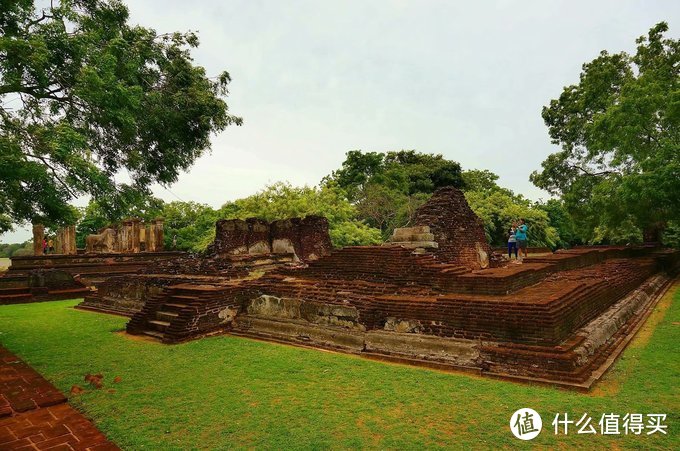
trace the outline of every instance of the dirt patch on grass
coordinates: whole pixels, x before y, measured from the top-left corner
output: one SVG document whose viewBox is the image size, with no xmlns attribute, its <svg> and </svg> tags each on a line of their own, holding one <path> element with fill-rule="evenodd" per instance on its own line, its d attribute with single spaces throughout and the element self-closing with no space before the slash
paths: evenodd
<svg viewBox="0 0 680 451">
<path fill-rule="evenodd" d="M 113 333 L 117 335 L 118 335 L 130 340 L 135 341 L 139 341 L 151 343 L 160 343 L 158 340 L 146 335 L 135 335 L 129 334 L 124 330 L 120 330 L 122 331 L 117 331 Z"/>
</svg>

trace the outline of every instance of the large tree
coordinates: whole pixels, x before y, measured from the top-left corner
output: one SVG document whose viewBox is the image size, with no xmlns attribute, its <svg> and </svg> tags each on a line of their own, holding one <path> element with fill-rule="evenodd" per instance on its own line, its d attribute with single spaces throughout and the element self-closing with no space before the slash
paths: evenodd
<svg viewBox="0 0 680 451">
<path fill-rule="evenodd" d="M 347 192 L 349 199 L 357 208 L 359 217 L 366 220 L 368 224 L 381 230 L 384 238 L 389 237 L 395 227 L 401 227 L 408 224 L 416 208 L 426 201 L 431 193 L 438 188 L 446 186 L 464 187 L 459 163 L 445 159 L 442 155 L 420 153 L 413 150 L 405 150 L 384 153 L 355 151 L 348 152 L 341 168 L 333 172 L 325 181 L 335 183 Z"/>
<path fill-rule="evenodd" d="M 203 68 L 193 63 L 189 50 L 199 44 L 195 33 L 158 34 L 155 30 L 130 24 L 128 9 L 118 0 L 55 0 L 46 8 L 37 8 L 31 0 L 0 0 L 0 232 L 25 221 L 41 221 L 51 224 L 72 221 L 74 212 L 67 202 L 86 193 L 104 204 L 115 204 L 118 198 L 134 196 L 131 192 L 146 192 L 152 183 L 171 184 L 208 148 L 210 134 L 242 120 L 229 114 L 224 98 L 230 78 L 227 72 L 209 78 Z M 126 184 L 116 182 L 115 177 L 127 180 Z"/>
<path fill-rule="evenodd" d="M 572 215 L 585 228 L 596 231 L 591 241 L 613 241 L 615 236 L 622 236 L 622 224 L 631 235 L 631 228 L 644 231 L 645 240 L 657 241 L 667 222 L 680 219 L 680 40 L 663 37 L 668 28 L 667 23 L 659 23 L 651 29 L 646 37 L 639 37 L 636 54 L 602 52 L 596 59 L 584 65 L 578 84 L 565 87 L 561 95 L 543 109 L 543 116 L 553 142 L 561 146 L 561 151 L 550 155 L 542 164 L 542 171 L 531 174 L 531 180 L 538 186 L 561 196 Z"/>
</svg>

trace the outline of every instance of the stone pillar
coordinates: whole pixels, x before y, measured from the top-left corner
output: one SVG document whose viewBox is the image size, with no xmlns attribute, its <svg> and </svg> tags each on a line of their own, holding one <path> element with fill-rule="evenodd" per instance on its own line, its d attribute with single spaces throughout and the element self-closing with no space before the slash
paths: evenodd
<svg viewBox="0 0 680 451">
<path fill-rule="evenodd" d="M 33 224 L 33 239 L 34 255 L 38 256 L 44 254 L 43 250 L 44 230 L 44 226 L 41 224 Z"/>
<path fill-rule="evenodd" d="M 62 228 L 58 229 L 55 235 L 54 242 L 54 252 L 57 254 L 61 254 L 65 252 L 63 252 L 64 246 L 64 230 L 65 229 Z"/>
<path fill-rule="evenodd" d="M 142 251 L 147 252 L 149 247 L 149 230 L 150 228 L 148 224 L 140 224 L 140 241 L 144 245 L 140 245 L 142 250 Z"/>
<path fill-rule="evenodd" d="M 131 235 L 130 240 L 130 244 L 131 252 L 136 253 L 140 253 L 140 219 L 136 218 L 131 219 L 130 229 Z"/>
<path fill-rule="evenodd" d="M 155 226 L 154 221 L 147 225 L 146 234 L 146 252 L 156 252 L 156 247 Z"/>
<path fill-rule="evenodd" d="M 70 225 L 63 229 L 62 233 L 63 241 L 63 254 L 73 255 L 77 254 L 76 243 L 76 229 L 75 225 Z"/>
<path fill-rule="evenodd" d="M 131 245 L 130 244 L 130 234 L 131 224 L 129 220 L 126 220 L 121 223 L 120 230 L 120 248 L 121 252 L 126 253 L 130 252 Z"/>
<path fill-rule="evenodd" d="M 123 252 L 123 228 L 122 224 L 118 224 L 115 228 L 115 237 L 114 248 L 115 252 Z"/>
<path fill-rule="evenodd" d="M 153 230 L 152 235 L 154 239 L 154 243 L 153 247 L 154 251 L 158 252 L 164 250 L 164 218 L 157 218 L 152 221 L 152 225 L 151 229 Z"/>
</svg>

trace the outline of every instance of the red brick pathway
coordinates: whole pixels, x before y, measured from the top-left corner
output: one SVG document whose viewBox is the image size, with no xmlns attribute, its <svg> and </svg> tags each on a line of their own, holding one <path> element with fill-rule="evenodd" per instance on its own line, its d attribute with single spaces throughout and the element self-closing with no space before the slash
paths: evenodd
<svg viewBox="0 0 680 451">
<path fill-rule="evenodd" d="M 24 362 L 0 345 L 0 450 L 120 450 L 117 446 L 107 440 L 105 436 L 86 418 L 67 404 L 66 397 L 49 382 Z"/>
</svg>

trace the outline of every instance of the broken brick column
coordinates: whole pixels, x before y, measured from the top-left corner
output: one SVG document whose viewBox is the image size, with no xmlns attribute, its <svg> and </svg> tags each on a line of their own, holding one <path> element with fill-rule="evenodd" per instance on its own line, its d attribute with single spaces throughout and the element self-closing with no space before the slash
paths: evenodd
<svg viewBox="0 0 680 451">
<path fill-rule="evenodd" d="M 272 252 L 276 254 L 293 254 L 295 259 L 299 258 L 298 252 L 300 251 L 299 246 L 299 218 L 290 218 L 292 219 L 275 220 L 270 224 L 270 228 L 272 247 Z"/>
<path fill-rule="evenodd" d="M 271 253 L 270 234 L 270 227 L 268 222 L 264 220 L 256 218 L 249 218 L 245 221 L 248 225 L 248 239 L 247 237 L 248 254 L 253 255 L 266 254 Z"/>
<path fill-rule="evenodd" d="M 238 219 L 231 219 L 229 220 L 219 220 L 216 224 L 216 235 L 214 243 L 214 250 L 217 255 L 240 255 L 248 253 L 248 225 L 245 221 Z"/>
<path fill-rule="evenodd" d="M 44 254 L 43 242 L 44 240 L 44 226 L 41 224 L 33 224 L 32 230 L 33 234 L 33 243 L 34 255 L 38 256 Z"/>
<path fill-rule="evenodd" d="M 330 255 L 332 248 L 329 232 L 329 224 L 327 218 L 315 215 L 311 215 L 302 219 L 299 224 L 299 235 L 300 251 L 299 258 L 304 261 L 315 260 L 324 256 Z"/>
</svg>

